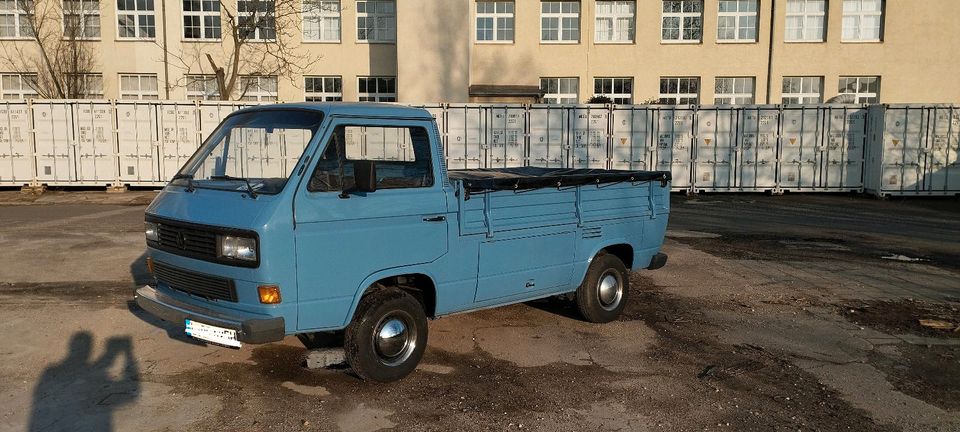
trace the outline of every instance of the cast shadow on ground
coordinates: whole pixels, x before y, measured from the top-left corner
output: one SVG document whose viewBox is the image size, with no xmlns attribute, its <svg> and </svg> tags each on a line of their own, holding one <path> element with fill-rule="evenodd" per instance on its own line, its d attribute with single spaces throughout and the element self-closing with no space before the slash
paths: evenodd
<svg viewBox="0 0 960 432">
<path fill-rule="evenodd" d="M 69 351 L 63 360 L 47 367 L 42 374 L 34 390 L 28 431 L 113 431 L 113 414 L 116 410 L 137 400 L 140 395 L 139 368 L 133 354 L 132 339 L 128 336 L 107 339 L 103 353 L 97 358 L 93 358 L 94 338 L 88 331 L 74 333 L 69 342 Z"/>
</svg>

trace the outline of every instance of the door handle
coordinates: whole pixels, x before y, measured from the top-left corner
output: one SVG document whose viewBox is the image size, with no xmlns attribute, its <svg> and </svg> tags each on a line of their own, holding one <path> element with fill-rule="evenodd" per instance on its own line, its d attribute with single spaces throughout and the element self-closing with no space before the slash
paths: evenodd
<svg viewBox="0 0 960 432">
<path fill-rule="evenodd" d="M 423 220 L 425 222 L 441 222 L 446 221 L 446 217 L 443 215 L 437 215 L 439 216 L 424 217 Z"/>
</svg>

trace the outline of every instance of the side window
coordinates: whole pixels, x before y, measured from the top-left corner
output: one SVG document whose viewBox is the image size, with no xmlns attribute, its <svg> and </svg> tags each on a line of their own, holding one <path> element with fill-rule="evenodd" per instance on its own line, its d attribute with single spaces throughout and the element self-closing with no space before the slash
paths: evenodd
<svg viewBox="0 0 960 432">
<path fill-rule="evenodd" d="M 323 151 L 308 185 L 308 191 L 315 192 L 348 191 L 354 188 L 353 162 L 359 160 L 371 160 L 376 162 L 378 189 L 389 189 L 431 187 L 434 182 L 429 137 L 426 129 L 421 127 L 340 126 L 339 125 Z"/>
</svg>

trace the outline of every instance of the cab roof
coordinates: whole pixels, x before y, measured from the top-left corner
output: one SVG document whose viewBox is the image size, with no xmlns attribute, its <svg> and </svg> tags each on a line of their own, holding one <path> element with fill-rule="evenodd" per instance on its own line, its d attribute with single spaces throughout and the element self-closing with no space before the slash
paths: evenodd
<svg viewBox="0 0 960 432">
<path fill-rule="evenodd" d="M 432 115 L 424 109 L 389 103 L 362 103 L 340 102 L 303 102 L 301 103 L 289 103 L 251 106 L 240 110 L 234 113 L 265 111 L 276 109 L 293 109 L 317 111 L 327 116 L 362 117 L 381 117 L 400 118 L 433 119 Z"/>
</svg>

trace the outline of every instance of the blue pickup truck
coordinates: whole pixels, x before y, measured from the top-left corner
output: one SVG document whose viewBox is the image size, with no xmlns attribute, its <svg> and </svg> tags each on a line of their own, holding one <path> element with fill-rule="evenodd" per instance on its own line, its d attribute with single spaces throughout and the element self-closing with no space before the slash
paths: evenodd
<svg viewBox="0 0 960 432">
<path fill-rule="evenodd" d="M 669 219 L 669 172 L 532 168 L 446 171 L 441 140 L 434 118 L 425 110 L 394 105 L 334 103 L 260 106 L 237 111 L 223 121 L 145 211 L 147 265 L 157 283 L 137 289 L 135 302 L 146 311 L 183 329 L 194 338 L 232 347 L 278 341 L 291 334 L 305 341 L 316 335 L 340 335 L 346 360 L 358 377 L 383 382 L 400 379 L 414 370 L 426 347 L 429 318 L 560 295 L 571 297 L 587 322 L 613 321 L 622 313 L 629 294 L 629 271 L 662 268 L 667 258 L 660 250 Z"/>
</svg>

